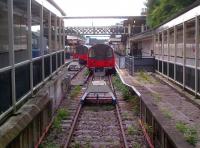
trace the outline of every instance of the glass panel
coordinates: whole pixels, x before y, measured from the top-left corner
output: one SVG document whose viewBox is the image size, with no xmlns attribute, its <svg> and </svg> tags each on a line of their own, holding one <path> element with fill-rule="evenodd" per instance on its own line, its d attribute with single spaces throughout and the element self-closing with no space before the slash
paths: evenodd
<svg viewBox="0 0 200 148">
<path fill-rule="evenodd" d="M 42 59 L 40 59 L 38 60 L 33 62 L 33 86 L 35 86 L 41 82 L 42 80 Z"/>
<path fill-rule="evenodd" d="M 173 79 L 174 79 L 174 64 L 170 63 L 169 64 L 169 77 Z"/>
<path fill-rule="evenodd" d="M 170 61 L 173 61 L 174 63 L 175 50 L 174 37 L 174 29 L 172 30 L 170 30 L 169 37 L 169 49 Z"/>
<path fill-rule="evenodd" d="M 167 56 L 168 55 L 167 42 L 167 31 L 165 31 L 164 34 L 164 39 L 163 44 L 164 42 L 163 48 L 163 52 L 164 56 Z"/>
<path fill-rule="evenodd" d="M 158 51 L 159 57 L 158 55 L 159 59 L 162 59 L 162 35 L 163 34 L 159 33 L 159 40 L 158 44 L 159 42 L 158 47 Z"/>
<path fill-rule="evenodd" d="M 195 64 L 195 23 L 193 20 L 192 22 L 188 22 L 186 25 L 186 51 L 185 49 L 186 55 L 186 65 L 190 65 L 194 66 Z"/>
<path fill-rule="evenodd" d="M 16 68 L 15 73 L 16 90 L 16 95 L 17 101 L 23 96 L 30 90 L 30 68 L 29 63 L 28 65 L 24 65 Z"/>
<path fill-rule="evenodd" d="M 63 51 L 64 47 L 65 49 L 64 44 L 64 21 L 62 19 L 62 27 L 61 38 L 62 38 L 61 42 L 62 46 L 61 46 Z"/>
<path fill-rule="evenodd" d="M 177 63 L 183 63 L 183 26 L 182 25 L 178 27 L 177 28 Z"/>
<path fill-rule="evenodd" d="M 48 22 L 49 16 L 49 11 L 45 9 L 44 8 L 44 12 L 43 23 L 44 29 L 43 44 L 44 54 L 48 54 L 49 52 L 49 46 L 48 48 L 49 42 L 49 20 Z"/>
<path fill-rule="evenodd" d="M 162 61 L 159 61 L 159 72 L 163 73 L 162 72 Z"/>
<path fill-rule="evenodd" d="M 53 73 L 56 69 L 56 54 L 52 55 L 52 71 Z"/>
<path fill-rule="evenodd" d="M 8 34 L 8 12 L 7 1 L 3 0 L 0 0 L 0 23 L 1 21 L 0 26 L 0 68 L 6 67 L 9 66 L 9 61 L 8 44 L 8 37 L 9 39 Z"/>
<path fill-rule="evenodd" d="M 57 47 L 56 43 L 57 43 L 55 40 L 55 18 L 57 17 L 52 15 L 51 20 L 51 24 L 52 28 L 51 26 L 52 30 L 52 43 L 50 51 L 52 52 L 56 51 L 56 47 Z"/>
<path fill-rule="evenodd" d="M 158 35 L 156 35 L 155 38 L 155 57 L 158 58 L 159 51 L 158 40 Z"/>
<path fill-rule="evenodd" d="M 61 65 L 61 55 L 60 54 L 62 53 L 57 53 L 57 63 L 59 68 Z"/>
<path fill-rule="evenodd" d="M 57 18 L 57 48 L 55 49 L 59 50 L 60 48 L 60 20 L 61 19 Z"/>
<path fill-rule="evenodd" d="M 32 6 L 31 10 L 32 14 L 32 24 L 31 28 L 32 34 L 32 56 L 33 58 L 41 56 L 40 43 L 40 19 L 41 21 L 40 16 L 40 6 L 37 4 L 33 2 L 32 1 Z"/>
<path fill-rule="evenodd" d="M 177 65 L 176 66 L 176 80 L 180 83 L 182 84 L 183 82 L 183 66 Z"/>
<path fill-rule="evenodd" d="M 14 36 L 14 41 L 15 59 L 15 63 L 18 63 L 23 61 L 28 60 L 28 52 L 27 48 L 28 44 L 28 39 L 27 32 L 28 34 L 27 17 L 27 1 L 25 1 L 13 0 L 13 6 L 14 11 L 13 18 Z"/>
<path fill-rule="evenodd" d="M 193 89 L 194 91 L 195 89 L 195 69 L 187 67 L 185 69 L 185 80 L 186 86 L 187 86 Z"/>
<path fill-rule="evenodd" d="M 167 75 L 167 62 L 163 62 L 163 74 Z"/>
<path fill-rule="evenodd" d="M 12 94 L 11 87 L 12 89 L 11 84 L 11 71 L 7 71 L 0 73 L 0 115 L 10 107 L 12 106 L 12 96 L 11 96 Z"/>
<path fill-rule="evenodd" d="M 45 78 L 49 76 L 50 74 L 50 56 L 46 57 L 44 59 L 45 73 Z"/>
</svg>

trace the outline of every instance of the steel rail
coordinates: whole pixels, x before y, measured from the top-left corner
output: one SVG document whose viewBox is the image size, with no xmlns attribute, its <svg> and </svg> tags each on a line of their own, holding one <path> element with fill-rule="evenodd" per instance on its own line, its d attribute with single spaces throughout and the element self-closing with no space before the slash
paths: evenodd
<svg viewBox="0 0 200 148">
<path fill-rule="evenodd" d="M 67 139 L 64 145 L 63 144 L 63 148 L 68 148 L 69 145 L 74 131 L 76 124 L 78 120 L 78 118 L 80 114 L 82 108 L 82 104 L 80 102 L 76 111 L 74 119 L 72 125 L 70 129 L 70 131 L 68 135 Z M 92 76 L 91 75 L 90 72 L 86 79 L 85 83 L 89 81 L 91 77 L 92 79 Z M 84 69 L 83 67 L 78 73 L 82 71 L 82 69 Z M 89 84 L 90 83 L 88 83 L 87 88 Z"/>
<path fill-rule="evenodd" d="M 117 117 L 119 122 L 120 128 L 121 131 L 124 144 L 124 146 L 125 148 L 129 148 L 125 134 L 124 127 L 123 129 L 122 119 L 120 114 L 118 102 L 116 102 L 116 107 Z M 109 81 L 111 88 L 112 89 L 115 96 L 116 98 L 116 95 L 114 87 L 112 84 L 112 78 L 109 74 Z"/>
<path fill-rule="evenodd" d="M 72 125 L 70 129 L 69 136 L 68 134 L 67 140 L 64 146 L 64 148 L 68 148 L 69 145 L 74 131 L 76 124 L 78 120 L 78 117 L 81 111 L 82 105 L 83 104 L 79 104 L 78 108 L 75 115 Z"/>
<path fill-rule="evenodd" d="M 71 79 L 74 79 L 86 66 L 82 66 L 72 77 Z"/>
</svg>

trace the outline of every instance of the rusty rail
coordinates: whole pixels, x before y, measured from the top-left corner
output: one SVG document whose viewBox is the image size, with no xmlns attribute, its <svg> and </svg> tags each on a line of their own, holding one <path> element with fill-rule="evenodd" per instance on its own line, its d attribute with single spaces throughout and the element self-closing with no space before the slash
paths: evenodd
<svg viewBox="0 0 200 148">
<path fill-rule="evenodd" d="M 124 146 L 125 148 L 129 148 L 125 134 L 125 132 L 123 126 L 121 116 L 119 109 L 118 103 L 116 103 L 116 107 L 117 117 L 119 122 L 120 128 L 121 131 L 124 144 Z M 112 76 L 109 75 L 109 82 L 112 90 L 116 98 L 116 95 L 114 87 L 112 83 Z"/>
<path fill-rule="evenodd" d="M 65 144 L 64 144 L 63 148 L 67 148 L 69 146 L 70 142 L 71 139 L 76 125 L 78 118 L 79 115 L 81 110 L 82 106 L 80 103 L 79 105 L 74 118 L 70 131 Z"/>
</svg>

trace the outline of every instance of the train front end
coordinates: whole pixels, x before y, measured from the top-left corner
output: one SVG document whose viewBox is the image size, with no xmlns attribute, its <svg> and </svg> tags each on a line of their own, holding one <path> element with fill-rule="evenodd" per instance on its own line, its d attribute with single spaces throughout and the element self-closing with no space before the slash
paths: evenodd
<svg viewBox="0 0 200 148">
<path fill-rule="evenodd" d="M 112 47 L 109 46 L 104 44 L 97 44 L 95 45 L 89 49 L 88 54 L 88 58 L 87 67 L 92 71 L 96 73 L 99 72 L 99 73 L 102 72 L 102 73 L 113 72 L 115 69 L 115 62 L 114 53 Z"/>
</svg>

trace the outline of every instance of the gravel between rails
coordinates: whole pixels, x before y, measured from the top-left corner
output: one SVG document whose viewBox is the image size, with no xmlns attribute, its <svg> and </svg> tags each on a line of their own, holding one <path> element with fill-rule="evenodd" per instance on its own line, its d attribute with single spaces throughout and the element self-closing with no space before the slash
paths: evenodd
<svg viewBox="0 0 200 148">
<path fill-rule="evenodd" d="M 84 106 L 81 113 L 76 127 L 72 138 L 72 142 L 70 146 L 71 147 L 79 147 L 77 146 L 84 147 L 90 147 L 99 148 L 103 147 L 112 148 L 118 148 L 123 147 L 121 138 L 121 134 L 120 129 L 117 118 L 115 107 L 111 105 L 107 105 L 101 106 L 103 105 L 100 105 L 96 106 Z"/>
</svg>

